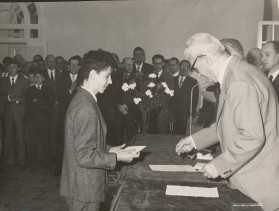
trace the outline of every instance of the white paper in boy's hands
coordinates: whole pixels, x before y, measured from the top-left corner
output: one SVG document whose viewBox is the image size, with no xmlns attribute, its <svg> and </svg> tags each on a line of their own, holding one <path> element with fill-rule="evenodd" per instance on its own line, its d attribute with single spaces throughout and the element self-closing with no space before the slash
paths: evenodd
<svg viewBox="0 0 279 211">
<path fill-rule="evenodd" d="M 128 147 L 127 147 L 121 151 L 124 151 L 135 150 L 134 154 L 135 153 L 140 152 L 140 151 L 146 147 L 147 146 L 130 146 Z"/>
<path fill-rule="evenodd" d="M 206 163 L 197 163 L 193 168 L 199 172 L 200 172 L 202 168 Z"/>
</svg>

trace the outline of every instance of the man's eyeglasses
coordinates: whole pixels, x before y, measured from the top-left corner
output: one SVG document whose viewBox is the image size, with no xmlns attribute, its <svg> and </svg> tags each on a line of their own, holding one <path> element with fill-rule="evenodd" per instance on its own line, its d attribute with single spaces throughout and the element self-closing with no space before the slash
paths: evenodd
<svg viewBox="0 0 279 211">
<path fill-rule="evenodd" d="M 198 71 L 195 67 L 196 62 L 198 58 L 205 56 L 207 55 L 200 55 L 198 56 L 197 56 L 192 65 L 190 69 L 191 73 L 192 72 L 196 71 L 198 74 Z"/>
</svg>

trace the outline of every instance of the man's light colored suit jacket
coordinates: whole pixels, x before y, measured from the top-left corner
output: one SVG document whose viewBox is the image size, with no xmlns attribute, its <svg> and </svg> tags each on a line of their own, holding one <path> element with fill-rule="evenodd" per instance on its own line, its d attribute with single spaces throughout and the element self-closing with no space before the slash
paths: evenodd
<svg viewBox="0 0 279 211">
<path fill-rule="evenodd" d="M 216 122 L 209 128 L 192 135 L 194 141 L 198 150 L 209 146 L 219 141 L 222 149 L 222 154 L 217 157 L 212 161 L 218 172 L 223 177 L 229 179 L 229 184 L 256 201 L 263 204 L 264 210 L 273 210 L 279 207 L 279 115 L 278 102 L 275 90 L 265 75 L 254 67 L 245 62 L 233 57 L 229 63 L 226 69 L 221 90 Z"/>
</svg>

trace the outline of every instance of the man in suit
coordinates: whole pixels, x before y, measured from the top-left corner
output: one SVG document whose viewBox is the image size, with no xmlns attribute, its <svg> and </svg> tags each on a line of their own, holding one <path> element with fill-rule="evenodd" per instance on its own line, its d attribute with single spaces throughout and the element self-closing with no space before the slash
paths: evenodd
<svg viewBox="0 0 279 211">
<path fill-rule="evenodd" d="M 3 101 L 4 107 L 4 112 L 6 135 L 6 165 L 13 165 L 17 163 L 21 165 L 25 165 L 26 159 L 26 152 L 24 134 L 24 127 L 23 123 L 25 112 L 25 98 L 26 88 L 28 87 L 29 83 L 27 79 L 18 73 L 19 69 L 15 60 L 9 58 L 7 65 L 9 76 L 2 79 L 1 84 L 1 96 Z"/>
<path fill-rule="evenodd" d="M 268 78 L 271 82 L 275 89 L 277 96 L 278 100 L 279 98 L 279 75 L 278 77 L 279 71 L 279 41 L 270 41 L 263 45 L 261 52 L 263 65 L 263 66 L 266 71 L 268 71 Z"/>
<path fill-rule="evenodd" d="M 40 162 L 47 166 L 49 165 L 49 147 L 50 133 L 51 113 L 51 109 L 53 105 L 53 94 L 50 88 L 42 84 L 44 79 L 42 71 L 38 70 L 33 70 L 34 78 L 34 85 L 28 87 L 26 91 L 26 120 L 28 132 L 27 147 L 27 157 L 28 163 L 33 164 Z"/>
<path fill-rule="evenodd" d="M 51 88 L 52 89 L 54 94 L 55 94 L 57 82 L 59 77 L 61 76 L 61 73 L 57 70 L 55 69 L 56 65 L 56 61 L 54 56 L 52 55 L 47 55 L 45 59 L 46 69 L 44 73 L 44 77 L 45 79 L 43 83 L 47 86 Z"/>
<path fill-rule="evenodd" d="M 201 33 L 193 36 L 187 41 L 186 48 L 184 53 L 186 57 L 192 64 L 192 68 L 212 81 L 221 83 L 221 91 L 216 121 L 212 126 L 180 140 L 176 147 L 176 151 L 179 155 L 182 153 L 189 153 L 195 148 L 199 150 L 214 144 L 219 141 L 222 149 L 222 153 L 210 162 L 204 165 L 201 171 L 207 178 L 215 179 L 219 176 L 228 180 L 230 187 L 235 188 L 259 203 L 262 203 L 264 210 L 279 210 L 279 204 L 278 198 L 279 194 L 279 136 L 279 113 L 278 102 L 274 88 L 263 73 L 255 67 L 249 64 L 235 56 L 229 56 L 224 47 L 219 40 L 209 34 Z"/>
<path fill-rule="evenodd" d="M 127 93 L 122 90 L 121 102 L 118 106 L 119 111 L 120 111 L 123 116 L 124 128 L 125 136 L 126 142 L 129 142 L 133 136 L 137 133 L 139 117 L 140 117 L 138 108 L 129 94 L 130 93 Z M 134 62 L 132 58 L 128 57 L 127 57 L 123 59 L 123 63 L 125 68 L 123 74 L 123 84 L 125 83 L 130 84 L 134 83 L 136 78 L 134 71 L 133 73 L 133 68 Z"/>
<path fill-rule="evenodd" d="M 186 134 L 187 122 L 188 119 L 190 114 L 190 103 L 192 103 L 192 113 L 194 116 L 197 107 L 199 91 L 198 87 L 194 88 L 193 93 L 193 97 L 191 101 L 191 91 L 194 86 L 197 85 L 197 80 L 189 76 L 190 64 L 187 60 L 182 60 L 179 65 L 179 75 L 180 76 L 174 77 L 174 96 L 172 102 L 172 109 L 175 116 L 174 130 L 174 134 L 184 135 Z"/>
<path fill-rule="evenodd" d="M 56 96 L 56 93 L 58 81 L 61 75 L 61 73 L 55 69 L 56 65 L 55 57 L 52 55 L 47 55 L 45 59 L 46 68 L 44 72 L 44 78 L 43 84 L 51 89 L 53 93 L 53 96 Z M 58 140 L 57 135 L 59 128 L 59 105 L 56 99 L 51 110 L 52 121 L 51 128 L 50 149 L 51 147 L 50 153 L 51 151 L 51 159 L 55 161 L 55 156 L 58 149 L 57 148 L 57 144 Z M 37 64 L 38 66 L 38 62 L 34 62 Z"/>
<path fill-rule="evenodd" d="M 157 76 L 155 81 L 156 85 L 156 92 L 154 96 L 157 98 L 157 102 L 155 106 L 152 108 L 150 119 L 151 119 L 150 128 L 150 133 L 165 134 L 170 133 L 170 101 L 171 97 L 170 95 L 163 92 L 162 88 L 162 83 L 165 82 L 170 90 L 174 90 L 174 83 L 172 75 L 168 72 L 164 70 L 163 71 L 164 63 L 164 58 L 162 55 L 158 54 L 152 57 L 152 61 L 154 66 L 154 73 Z"/>
<path fill-rule="evenodd" d="M 105 122 L 97 104 L 96 94 L 104 92 L 108 85 L 112 83 L 111 76 L 112 57 L 110 53 L 102 51 L 91 51 L 84 55 L 84 65 L 82 69 L 83 80 L 83 84 L 74 97 L 70 104 L 66 115 L 65 126 L 65 146 L 61 179 L 60 194 L 66 198 L 68 202 L 71 211 L 100 211 L 101 203 L 105 200 L 106 184 L 107 179 L 106 177 L 107 171 L 115 168 L 117 161 L 130 162 L 135 158 L 139 157 L 139 153 L 135 153 L 135 151 L 122 151 L 123 146 L 111 147 L 106 144 L 106 134 L 107 130 Z"/>
<path fill-rule="evenodd" d="M 107 143 L 112 146 L 117 146 L 123 144 L 123 125 L 121 113 L 119 112 L 118 107 L 120 97 L 121 93 L 122 79 L 122 75 L 121 71 L 118 66 L 119 62 L 118 56 L 116 54 L 112 54 L 114 63 L 113 66 L 111 75 L 112 83 L 104 92 L 97 95 L 98 101 L 98 105 L 99 105 L 107 126 Z"/>
<path fill-rule="evenodd" d="M 148 75 L 153 71 L 153 67 L 152 65 L 145 62 L 146 58 L 145 51 L 140 47 L 136 47 L 133 52 L 134 63 L 133 70 L 133 71 L 136 75 L 136 77 L 137 87 L 139 91 L 143 83 L 148 79 Z"/>
<path fill-rule="evenodd" d="M 81 77 L 79 73 L 81 66 L 82 62 L 82 58 L 79 56 L 72 56 L 68 61 L 68 72 L 66 72 L 59 77 L 57 81 L 55 101 L 57 101 L 59 106 L 58 121 L 58 129 L 57 127 L 55 146 L 56 151 L 54 152 L 55 156 L 54 169 L 54 174 L 56 175 L 60 175 L 62 166 L 63 153 L 64 143 L 64 124 L 66 112 L 69 104 L 75 94 L 76 94 L 78 86 L 76 85 L 78 84 Z"/>
<path fill-rule="evenodd" d="M 171 73 L 173 77 L 177 77 L 179 74 L 179 69 L 180 71 L 179 64 L 179 60 L 175 57 L 173 57 L 168 60 L 168 64 L 170 72 Z"/>
</svg>

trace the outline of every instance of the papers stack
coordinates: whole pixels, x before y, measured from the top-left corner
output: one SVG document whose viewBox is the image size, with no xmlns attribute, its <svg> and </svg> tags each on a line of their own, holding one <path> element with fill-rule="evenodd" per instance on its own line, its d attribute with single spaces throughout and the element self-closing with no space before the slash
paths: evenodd
<svg viewBox="0 0 279 211">
<path fill-rule="evenodd" d="M 181 196 L 198 197 L 217 198 L 219 198 L 219 195 L 217 187 L 211 188 L 195 187 L 185 186 L 167 185 L 166 192 L 165 194 L 167 195 L 176 196 Z"/>
</svg>

